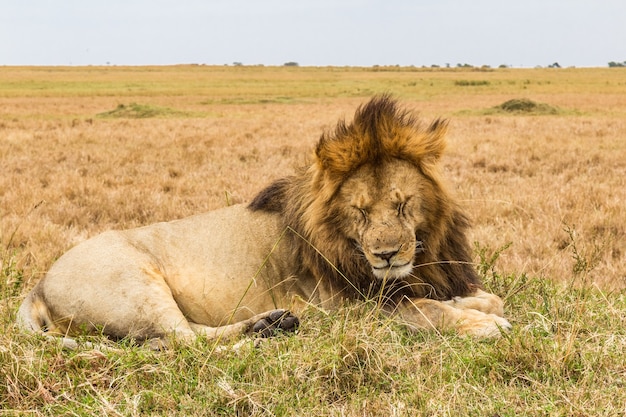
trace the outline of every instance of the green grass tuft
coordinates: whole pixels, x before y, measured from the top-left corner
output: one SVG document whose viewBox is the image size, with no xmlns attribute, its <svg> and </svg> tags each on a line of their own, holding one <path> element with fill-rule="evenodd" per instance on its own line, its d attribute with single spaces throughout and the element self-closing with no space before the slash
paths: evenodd
<svg viewBox="0 0 626 417">
<path fill-rule="evenodd" d="M 227 104 L 232 105 L 245 105 L 268 104 L 293 104 L 305 101 L 289 96 L 264 96 L 262 97 L 235 97 L 216 99 L 208 99 L 201 102 L 204 105 L 211 105 L 218 104 L 223 105 Z"/>
<path fill-rule="evenodd" d="M 491 84 L 491 82 L 487 80 L 456 80 L 454 83 L 455 86 L 460 86 L 464 87 L 469 86 L 487 86 Z"/>
<path fill-rule="evenodd" d="M 494 250 L 478 247 L 479 267 L 488 289 L 504 295 L 507 314 L 515 328 L 501 339 L 481 340 L 431 332 L 412 333 L 380 312 L 374 303 L 361 303 L 328 313 L 313 309 L 304 313 L 298 334 L 266 339 L 259 344 L 250 339 L 234 350 L 235 340 L 226 343 L 227 349 L 216 349 L 213 343 L 202 339 L 188 345 L 173 342 L 170 349 L 156 353 L 144 346 L 122 341 L 112 351 L 99 351 L 83 344 L 75 351 L 62 350 L 56 341 L 17 332 L 11 321 L 19 301 L 13 296 L 20 269 L 12 259 L 4 257 L 0 283 L 4 281 L 0 343 L 0 376 L 7 383 L 0 385 L 0 408 L 16 414 L 35 411 L 36 415 L 156 415 L 277 416 L 310 415 L 380 416 L 395 415 L 594 415 L 599 416 L 620 415 L 626 399 L 626 356 L 626 300 L 623 294 L 602 292 L 592 287 L 575 288 L 540 278 L 499 273 L 493 264 L 507 246 Z"/>
<path fill-rule="evenodd" d="M 121 103 L 113 110 L 97 114 L 96 117 L 101 118 L 130 118 L 134 119 L 151 118 L 183 117 L 189 117 L 193 116 L 193 113 L 181 111 L 165 107 L 143 104 L 131 103 L 127 105 Z"/>
<path fill-rule="evenodd" d="M 556 107 L 543 103 L 538 103 L 525 98 L 520 98 L 518 99 L 511 99 L 493 108 L 497 112 L 513 114 L 551 115 L 555 115 L 559 113 L 559 111 Z"/>
</svg>

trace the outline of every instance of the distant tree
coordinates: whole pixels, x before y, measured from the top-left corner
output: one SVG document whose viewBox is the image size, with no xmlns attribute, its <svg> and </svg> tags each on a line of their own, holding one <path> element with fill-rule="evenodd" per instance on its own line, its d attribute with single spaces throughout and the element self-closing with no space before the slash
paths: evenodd
<svg viewBox="0 0 626 417">
<path fill-rule="evenodd" d="M 233 65 L 236 66 L 243 66 L 243 63 L 241 62 L 233 62 Z"/>
<path fill-rule="evenodd" d="M 561 68 L 560 64 L 557 62 L 552 63 L 554 64 L 548 65 L 548 68 Z"/>
<path fill-rule="evenodd" d="M 284 63 L 284 66 L 297 67 L 300 65 L 296 62 L 291 62 L 293 61 Z"/>
<path fill-rule="evenodd" d="M 612 61 L 608 63 L 608 66 L 612 68 L 619 67 L 626 67 L 626 61 L 622 62 L 616 62 Z"/>
</svg>

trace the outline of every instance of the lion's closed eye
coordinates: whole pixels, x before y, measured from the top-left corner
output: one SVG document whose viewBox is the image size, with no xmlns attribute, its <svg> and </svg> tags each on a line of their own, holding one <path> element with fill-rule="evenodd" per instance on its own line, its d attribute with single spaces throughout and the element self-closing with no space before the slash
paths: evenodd
<svg viewBox="0 0 626 417">
<path fill-rule="evenodd" d="M 367 209 L 363 208 L 356 208 L 356 209 L 359 213 L 361 217 L 361 221 L 362 220 L 366 222 L 368 219 L 368 214 Z"/>
</svg>

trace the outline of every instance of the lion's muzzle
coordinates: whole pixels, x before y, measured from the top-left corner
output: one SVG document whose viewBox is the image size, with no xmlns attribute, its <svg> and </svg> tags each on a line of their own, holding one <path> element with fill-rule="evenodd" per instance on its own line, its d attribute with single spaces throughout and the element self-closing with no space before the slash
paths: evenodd
<svg viewBox="0 0 626 417">
<path fill-rule="evenodd" d="M 366 257 L 372 268 L 373 272 L 376 277 L 381 279 L 390 278 L 401 278 L 409 274 L 413 267 L 413 252 L 405 250 L 403 250 L 403 245 L 395 249 L 390 249 L 375 251 L 370 251 L 369 255 L 366 252 Z"/>
<path fill-rule="evenodd" d="M 362 245 L 363 251 L 367 260 L 371 266 L 375 276 L 380 279 L 396 278 L 401 278 L 411 273 L 413 266 L 413 261 L 415 253 L 416 241 L 414 232 L 409 227 L 404 227 L 400 221 L 391 221 L 387 220 L 383 222 L 372 222 L 368 230 L 366 230 L 362 237 Z"/>
</svg>

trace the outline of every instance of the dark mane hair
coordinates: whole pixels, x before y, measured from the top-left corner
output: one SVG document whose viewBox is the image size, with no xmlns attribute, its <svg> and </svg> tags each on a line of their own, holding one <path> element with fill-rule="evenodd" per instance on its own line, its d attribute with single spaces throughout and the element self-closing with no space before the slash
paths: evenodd
<svg viewBox="0 0 626 417">
<path fill-rule="evenodd" d="M 384 161 L 398 159 L 410 162 L 427 178 L 432 186 L 432 197 L 427 209 L 430 222 L 424 230 L 415 230 L 419 240 L 423 241 L 428 250 L 417 254 L 411 282 L 389 282 L 385 292 L 392 297 L 409 296 L 442 299 L 467 295 L 482 286 L 472 265 L 471 252 L 465 233 L 469 225 L 467 218 L 446 192 L 439 177 L 438 162 L 444 150 L 447 121 L 438 119 L 425 128 L 412 113 L 399 107 L 397 102 L 387 94 L 375 97 L 357 109 L 352 122 L 339 121 L 333 131 L 323 133 L 315 148 L 314 161 L 308 166 L 301 168 L 293 175 L 277 180 L 259 193 L 249 205 L 250 210 L 280 213 L 284 223 L 293 233 L 288 233 L 294 258 L 301 260 L 304 274 L 307 270 L 320 280 L 325 280 L 336 294 L 348 298 L 371 296 L 382 290 L 380 281 L 374 277 L 370 266 L 358 252 L 357 245 L 339 232 L 342 219 L 332 207 L 333 198 L 342 183 L 361 166 L 368 164 L 379 165 Z"/>
</svg>

